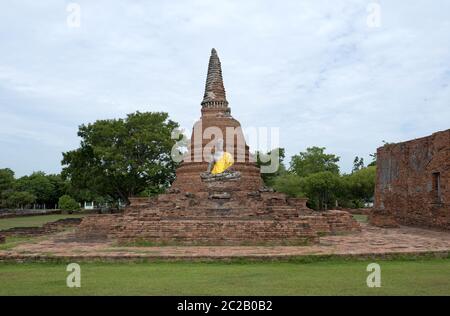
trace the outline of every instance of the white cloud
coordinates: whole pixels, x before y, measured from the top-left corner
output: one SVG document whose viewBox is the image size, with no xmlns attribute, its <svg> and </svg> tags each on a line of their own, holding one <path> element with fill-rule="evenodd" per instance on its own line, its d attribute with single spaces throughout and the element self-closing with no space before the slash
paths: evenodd
<svg viewBox="0 0 450 316">
<path fill-rule="evenodd" d="M 344 171 L 350 170 L 354 155 L 368 157 L 383 141 L 400 141 L 426 135 L 438 130 L 450 128 L 450 87 L 450 43 L 447 39 L 450 32 L 450 24 L 446 15 L 450 10 L 449 1 L 380 1 L 382 16 L 380 28 L 369 28 L 366 23 L 368 0 L 336 1 L 287 1 L 277 4 L 272 1 L 169 1 L 154 3 L 143 1 L 79 1 L 82 11 L 80 28 L 67 28 L 65 2 L 49 1 L 16 1 L 0 10 L 0 119 L 2 123 L 0 130 L 0 166 L 10 167 L 23 175 L 39 168 L 51 172 L 59 171 L 60 152 L 72 149 L 77 143 L 77 125 L 103 118 L 119 117 L 134 111 L 166 111 L 187 129 L 199 115 L 210 48 L 216 47 L 222 60 L 225 83 L 233 114 L 245 126 L 281 126 L 281 141 L 289 156 L 314 145 L 324 146 L 342 157 L 341 164 Z M 33 155 L 25 155 L 24 148 L 33 148 Z"/>
</svg>

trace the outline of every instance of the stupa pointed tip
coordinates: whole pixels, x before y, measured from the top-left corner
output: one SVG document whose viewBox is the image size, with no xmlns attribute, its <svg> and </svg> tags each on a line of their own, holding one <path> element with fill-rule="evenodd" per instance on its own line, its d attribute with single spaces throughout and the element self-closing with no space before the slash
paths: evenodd
<svg viewBox="0 0 450 316">
<path fill-rule="evenodd" d="M 226 95 L 223 82 L 221 64 L 215 48 L 212 48 L 208 66 L 208 71 L 206 81 L 204 98 L 202 102 L 202 107 L 226 108 L 229 105 L 226 99 Z"/>
</svg>

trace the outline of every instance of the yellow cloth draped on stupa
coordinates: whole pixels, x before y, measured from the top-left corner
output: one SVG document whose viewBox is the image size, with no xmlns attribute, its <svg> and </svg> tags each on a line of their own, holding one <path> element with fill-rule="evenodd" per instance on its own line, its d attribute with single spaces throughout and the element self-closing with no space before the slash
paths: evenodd
<svg viewBox="0 0 450 316">
<path fill-rule="evenodd" d="M 234 164 L 234 160 L 232 155 L 230 153 L 226 152 L 224 152 L 222 156 L 216 161 L 213 168 L 211 172 L 211 174 L 219 174 L 224 172 L 225 171 Z"/>
</svg>

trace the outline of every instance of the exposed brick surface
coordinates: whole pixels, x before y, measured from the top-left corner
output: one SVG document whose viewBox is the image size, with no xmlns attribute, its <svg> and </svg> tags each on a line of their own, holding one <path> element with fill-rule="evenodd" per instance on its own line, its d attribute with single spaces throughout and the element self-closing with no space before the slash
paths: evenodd
<svg viewBox="0 0 450 316">
<path fill-rule="evenodd" d="M 62 219 L 52 222 L 46 223 L 41 227 L 16 227 L 0 231 L 3 236 L 37 236 L 55 233 L 63 230 L 70 227 L 76 227 L 81 223 L 82 219 L 80 218 L 65 218 L 67 219 Z"/>
<path fill-rule="evenodd" d="M 384 228 L 394 228 L 399 227 L 399 225 L 393 213 L 388 210 L 384 210 L 378 209 L 377 211 L 370 214 L 369 219 L 369 223 L 375 226 L 381 227 Z"/>
<path fill-rule="evenodd" d="M 217 194 L 217 189 L 211 186 L 209 191 L 194 193 L 177 193 L 163 194 L 151 199 L 145 198 L 132 198 L 130 206 L 125 210 L 124 214 L 104 215 L 94 215 L 85 217 L 77 232 L 77 237 L 81 239 L 116 239 L 122 242 L 140 241 L 144 240 L 158 243 L 175 242 L 181 244 L 219 244 L 232 245 L 269 243 L 274 244 L 299 244 L 316 242 L 319 235 L 356 231 L 360 231 L 360 226 L 348 212 L 335 210 L 324 212 L 315 212 L 307 208 L 305 199 L 288 199 L 284 194 L 271 192 L 225 191 L 229 194 L 219 198 L 214 198 L 213 192 Z"/>
<path fill-rule="evenodd" d="M 399 228 L 391 228 L 387 229 L 361 224 L 361 231 L 350 234 L 343 234 L 320 236 L 319 243 L 299 246 L 291 245 L 269 247 L 265 245 L 243 246 L 222 246 L 218 247 L 214 245 L 204 246 L 192 245 L 180 246 L 167 244 L 163 247 L 149 244 L 119 246 L 114 240 L 88 241 L 88 242 L 75 238 L 71 232 L 62 232 L 36 242 L 23 243 L 11 249 L 5 250 L 0 250 L 0 260 L 17 260 L 21 262 L 25 260 L 57 260 L 71 262 L 102 260 L 126 261 L 131 260 L 178 260 L 229 260 L 235 258 L 251 258 L 268 260 L 304 256 L 343 256 L 347 258 L 355 256 L 362 258 L 378 259 L 401 255 L 413 255 L 417 257 L 421 255 L 428 257 L 432 254 L 439 256 L 448 257 L 450 250 L 450 232 L 403 226 Z"/>
<path fill-rule="evenodd" d="M 450 229 L 450 130 L 435 133 L 430 136 L 396 144 L 385 145 L 377 150 L 377 176 L 375 192 L 375 209 L 369 221 L 375 225 L 386 226 L 398 224 L 445 229 Z"/>
</svg>

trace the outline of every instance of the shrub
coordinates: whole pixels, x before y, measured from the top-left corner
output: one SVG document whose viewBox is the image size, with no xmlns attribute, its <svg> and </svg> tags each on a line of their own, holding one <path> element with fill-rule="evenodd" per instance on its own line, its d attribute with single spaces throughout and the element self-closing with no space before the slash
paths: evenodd
<svg viewBox="0 0 450 316">
<path fill-rule="evenodd" d="M 276 191 L 284 193 L 291 197 L 304 197 L 305 195 L 303 192 L 303 187 L 302 178 L 296 175 L 292 174 L 285 174 L 275 178 L 273 187 Z"/>
<path fill-rule="evenodd" d="M 80 206 L 79 205 L 71 196 L 67 195 L 64 195 L 59 198 L 59 207 L 61 210 L 72 211 L 76 211 L 80 210 Z"/>
</svg>

